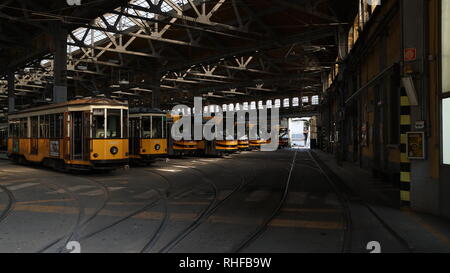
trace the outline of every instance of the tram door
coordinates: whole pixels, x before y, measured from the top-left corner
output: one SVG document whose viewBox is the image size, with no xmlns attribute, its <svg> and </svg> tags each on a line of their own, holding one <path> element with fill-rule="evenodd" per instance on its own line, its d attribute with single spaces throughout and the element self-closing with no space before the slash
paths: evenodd
<svg viewBox="0 0 450 273">
<path fill-rule="evenodd" d="M 141 129 L 140 123 L 140 119 L 138 118 L 134 118 L 130 119 L 130 124 L 131 128 L 130 133 L 130 154 L 134 155 L 138 155 L 140 152 L 140 127 Z"/>
<path fill-rule="evenodd" d="M 30 153 L 33 155 L 37 155 L 39 151 L 38 146 L 39 148 L 38 136 L 39 138 L 39 119 L 36 115 L 35 117 L 31 117 L 31 138 Z"/>
<path fill-rule="evenodd" d="M 89 112 L 79 112 L 71 112 L 71 119 L 72 120 L 71 127 L 71 146 L 70 144 L 71 150 L 71 160 L 89 160 Z"/>
</svg>

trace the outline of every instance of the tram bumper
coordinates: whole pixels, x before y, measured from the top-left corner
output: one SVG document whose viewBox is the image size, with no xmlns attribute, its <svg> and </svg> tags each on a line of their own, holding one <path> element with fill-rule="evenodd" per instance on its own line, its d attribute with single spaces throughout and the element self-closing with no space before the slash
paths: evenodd
<svg viewBox="0 0 450 273">
<path fill-rule="evenodd" d="M 118 168 L 127 166 L 129 164 L 129 160 L 127 159 L 120 159 L 118 160 L 95 160 L 91 161 L 93 171 L 94 170 L 113 170 Z"/>
</svg>

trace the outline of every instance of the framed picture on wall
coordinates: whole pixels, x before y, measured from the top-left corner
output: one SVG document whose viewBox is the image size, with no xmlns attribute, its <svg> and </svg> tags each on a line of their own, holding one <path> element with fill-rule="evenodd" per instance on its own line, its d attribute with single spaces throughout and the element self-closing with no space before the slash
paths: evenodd
<svg viewBox="0 0 450 273">
<path fill-rule="evenodd" d="M 411 159 L 425 159 L 425 136 L 424 132 L 411 132 L 407 133 L 407 150 L 408 158 Z"/>
<path fill-rule="evenodd" d="M 368 146 L 369 139 L 368 138 L 368 123 L 366 122 L 364 122 L 361 127 L 361 146 L 366 147 Z"/>
</svg>

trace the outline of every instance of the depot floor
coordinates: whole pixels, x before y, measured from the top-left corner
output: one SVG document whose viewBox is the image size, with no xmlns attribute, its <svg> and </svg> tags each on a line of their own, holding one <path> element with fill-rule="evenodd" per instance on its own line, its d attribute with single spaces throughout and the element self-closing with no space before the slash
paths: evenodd
<svg viewBox="0 0 450 273">
<path fill-rule="evenodd" d="M 158 161 L 151 166 L 117 170 L 111 173 L 95 173 L 81 174 L 57 172 L 39 167 L 16 165 L 6 160 L 0 160 L 0 252 L 67 252 L 66 246 L 70 242 L 79 242 L 82 252 L 123 252 L 127 253 L 146 252 L 155 253 L 164 252 L 202 253 L 243 252 L 295 253 L 316 252 L 369 252 L 366 247 L 370 241 L 380 242 L 383 252 L 406 252 L 413 251 L 450 252 L 450 240 L 445 230 L 448 226 L 446 221 L 433 218 L 433 222 L 405 220 L 406 215 L 412 213 L 393 208 L 376 206 L 384 213 L 373 214 L 359 201 L 355 202 L 347 198 L 323 167 L 321 159 L 307 150 L 281 150 L 277 152 L 245 152 L 222 158 L 182 158 Z M 408 238 L 398 238 L 397 234 L 404 235 L 402 228 L 409 228 Z M 388 224 L 377 219 L 381 216 Z"/>
</svg>

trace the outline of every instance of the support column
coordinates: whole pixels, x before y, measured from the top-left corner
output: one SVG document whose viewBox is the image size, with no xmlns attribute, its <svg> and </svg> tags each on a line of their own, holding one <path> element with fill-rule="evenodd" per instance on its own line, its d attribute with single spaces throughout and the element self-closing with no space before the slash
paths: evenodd
<svg viewBox="0 0 450 273">
<path fill-rule="evenodd" d="M 15 111 L 15 73 L 13 72 L 9 72 L 7 77 L 8 83 L 8 112 L 11 113 Z"/>
<path fill-rule="evenodd" d="M 431 130 L 431 124 L 429 114 L 429 105 L 428 103 L 430 95 L 428 86 L 428 77 L 427 73 L 429 65 L 428 42 L 429 37 L 428 20 L 428 1 L 424 0 L 401 0 L 402 22 L 402 28 L 404 59 L 402 75 L 413 79 L 414 85 L 417 95 L 417 105 L 408 97 L 408 93 L 402 87 L 401 96 L 401 104 L 400 123 L 402 151 L 401 156 L 401 200 L 404 205 L 409 205 L 413 208 L 424 212 L 439 213 L 439 180 L 432 177 L 432 160 L 430 160 L 430 150 L 429 143 L 430 139 L 436 137 Z M 410 160 L 407 148 L 408 143 L 407 134 L 405 134 L 409 131 L 425 132 L 425 159 L 414 159 Z M 416 127 L 416 122 L 425 122 L 424 128 Z"/>
<path fill-rule="evenodd" d="M 61 24 L 57 24 L 53 29 L 54 53 L 54 77 L 53 100 L 54 103 L 59 103 L 66 102 L 68 97 L 67 94 L 67 39 L 68 31 Z"/>
<path fill-rule="evenodd" d="M 160 107 L 161 82 L 161 76 L 160 67 L 158 64 L 154 66 L 154 70 L 151 75 L 152 95 L 152 108 L 157 109 L 161 108 Z"/>
</svg>

